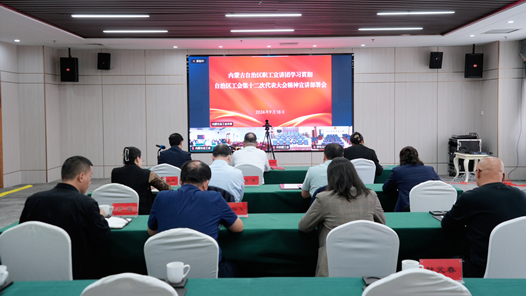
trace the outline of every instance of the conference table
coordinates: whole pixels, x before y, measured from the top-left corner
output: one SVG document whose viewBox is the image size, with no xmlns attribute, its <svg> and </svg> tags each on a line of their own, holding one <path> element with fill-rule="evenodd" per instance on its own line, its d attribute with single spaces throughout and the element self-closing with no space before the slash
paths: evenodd
<svg viewBox="0 0 526 296">
<path fill-rule="evenodd" d="M 186 296 L 218 295 L 241 296 L 249 295 L 254 296 L 311 296 L 325 295 L 338 296 L 360 296 L 363 292 L 363 282 L 361 278 L 312 278 L 298 277 L 276 278 L 269 278 L 199 279 L 189 279 L 186 285 Z M 79 296 L 85 288 L 95 280 L 75 280 L 73 281 L 50 281 L 28 282 L 15 282 L 4 291 L 3 295 L 8 296 L 30 295 L 35 296 Z M 515 296 L 524 295 L 526 284 L 526 279 L 492 279 L 466 278 L 464 284 L 473 296 L 491 296 L 498 295 Z"/>
<path fill-rule="evenodd" d="M 264 175 L 265 184 L 270 184 L 299 183 L 303 183 L 306 174 L 310 166 L 283 166 L 284 170 L 275 170 L 271 169 L 269 172 L 265 172 Z M 381 175 L 375 177 L 375 184 L 379 183 L 383 184 L 387 179 L 391 173 L 393 168 L 398 165 L 383 165 L 383 171 Z"/>
<path fill-rule="evenodd" d="M 301 193 L 301 189 L 281 189 L 279 184 L 266 184 L 257 186 L 246 186 L 242 202 L 247 202 L 248 209 L 248 213 L 305 213 L 309 208 L 311 199 L 302 198 Z M 384 193 L 382 188 L 383 184 L 366 184 L 366 187 L 372 190 L 376 193 L 379 200 L 385 212 L 393 212 L 398 196 L 396 195 Z M 458 197 L 464 191 L 455 187 Z M 174 186 L 173 189 L 176 190 L 179 186 Z"/>
<path fill-rule="evenodd" d="M 250 214 L 241 218 L 244 224 L 244 230 L 240 233 L 232 233 L 221 227 L 219 234 L 218 241 L 223 253 L 223 257 L 236 262 L 242 267 L 246 276 L 314 276 L 318 249 L 318 232 L 303 233 L 298 230 L 298 222 L 304 214 Z M 393 228 L 398 235 L 400 240 L 399 261 L 406 259 L 437 258 L 449 258 L 467 253 L 468 247 L 465 234 L 446 235 L 442 230 L 439 221 L 435 219 L 428 213 L 386 213 L 387 226 Z M 106 275 L 124 272 L 131 272 L 146 274 L 146 268 L 143 250 L 144 244 L 149 237 L 147 230 L 147 224 L 148 216 L 138 216 L 122 229 L 112 229 L 112 243 L 107 253 L 103 254 Z"/>
</svg>

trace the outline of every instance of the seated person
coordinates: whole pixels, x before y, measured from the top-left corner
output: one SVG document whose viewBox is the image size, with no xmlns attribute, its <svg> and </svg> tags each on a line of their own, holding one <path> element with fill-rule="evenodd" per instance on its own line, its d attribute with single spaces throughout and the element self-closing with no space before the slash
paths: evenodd
<svg viewBox="0 0 526 296">
<path fill-rule="evenodd" d="M 212 156 L 213 162 L 210 166 L 212 176 L 209 183 L 210 186 L 215 186 L 226 190 L 234 196 L 236 202 L 242 201 L 245 185 L 242 171 L 238 169 L 234 168 L 229 165 L 232 157 L 232 152 L 229 146 L 225 144 L 220 144 L 213 148 Z"/>
<path fill-rule="evenodd" d="M 328 266 L 326 248 L 326 238 L 329 232 L 336 227 L 351 221 L 360 220 L 366 220 L 378 222 L 382 224 L 386 224 L 386 219 L 381 205 L 375 192 L 365 187 L 358 175 L 351 162 L 344 158 L 335 158 L 328 166 L 327 172 L 328 180 L 328 184 L 327 191 L 318 193 L 315 200 L 306 213 L 301 219 L 298 226 L 300 231 L 304 232 L 308 232 L 312 231 L 318 227 L 319 233 L 319 245 L 318 258 L 316 270 L 316 276 L 323 277 L 328 277 Z"/>
<path fill-rule="evenodd" d="M 301 194 L 303 198 L 311 198 L 316 190 L 321 187 L 327 185 L 327 168 L 333 159 L 343 156 L 343 147 L 340 145 L 335 143 L 331 143 L 326 145 L 324 149 L 323 162 L 322 164 L 309 168 L 302 186 L 302 190 Z"/>
<path fill-rule="evenodd" d="M 364 140 L 362 135 L 358 132 L 354 132 L 351 136 L 351 140 L 352 146 L 344 149 L 344 158 L 351 160 L 359 158 L 370 160 L 374 162 L 376 167 L 375 175 L 379 176 L 382 174 L 383 170 L 382 166 L 380 165 L 376 154 L 374 150 L 364 146 Z"/>
<path fill-rule="evenodd" d="M 260 168 L 264 172 L 269 172 L 270 168 L 268 160 L 266 153 L 262 150 L 256 148 L 257 144 L 257 139 L 255 133 L 250 132 L 245 135 L 243 145 L 244 143 L 244 148 L 235 152 L 232 157 L 231 162 L 231 166 L 234 166 L 242 164 L 251 164 L 255 165 Z"/>
<path fill-rule="evenodd" d="M 208 186 L 211 175 L 210 167 L 206 164 L 200 161 L 188 161 L 181 167 L 181 177 L 180 182 L 182 186 L 176 191 L 164 191 L 159 193 L 153 204 L 148 223 L 148 234 L 153 235 L 159 232 L 175 228 L 190 228 L 208 235 L 217 241 L 219 232 L 220 225 L 224 225 L 229 230 L 235 232 L 241 232 L 243 229 L 243 223 L 238 217 L 219 193 L 214 191 L 207 191 Z M 219 277 L 232 277 L 232 263 L 227 261 L 222 257 L 222 253 L 220 248 L 219 257 Z"/>
<path fill-rule="evenodd" d="M 105 213 L 100 209 L 97 202 L 93 198 L 84 196 L 91 182 L 92 164 L 87 158 L 80 156 L 74 156 L 67 159 L 62 166 L 61 173 L 62 182 L 57 184 L 53 189 L 34 194 L 27 198 L 20 217 L 20 223 L 31 221 L 39 221 L 60 227 L 67 232 L 71 240 L 73 279 L 97 279 L 103 276 L 103 264 L 101 254 L 111 243 L 111 232 L 107 222 L 104 217 Z"/>
<path fill-rule="evenodd" d="M 171 190 L 171 186 L 163 180 L 156 174 L 148 169 L 142 169 L 142 164 L 143 162 L 140 149 L 133 147 L 125 147 L 123 153 L 123 157 L 124 167 L 114 168 L 111 173 L 111 182 L 125 185 L 131 188 L 137 192 L 139 196 L 139 215 L 149 215 L 154 198 L 154 197 L 151 191 L 151 185 L 159 190 Z"/>
<path fill-rule="evenodd" d="M 398 191 L 398 199 L 394 211 L 397 212 L 409 211 L 409 193 L 413 187 L 423 182 L 431 180 L 441 180 L 432 166 L 425 166 L 419 158 L 417 150 L 410 146 L 406 146 L 400 152 L 400 166 L 393 169 L 391 174 L 382 187 L 384 192 L 394 194 Z"/>
<path fill-rule="evenodd" d="M 174 133 L 169 136 L 169 142 L 171 147 L 167 150 L 160 152 L 160 155 L 158 159 L 158 164 L 162 164 L 165 163 L 181 168 L 182 164 L 191 159 L 191 153 L 182 150 L 183 146 L 183 137 L 178 133 Z"/>
<path fill-rule="evenodd" d="M 502 183 L 505 178 L 504 166 L 501 160 L 495 157 L 486 157 L 479 162 L 476 172 L 476 181 L 478 188 L 464 192 L 457 200 L 450 211 L 445 215 L 441 223 L 443 229 L 447 232 L 459 230 L 465 230 L 470 245 L 469 256 L 463 259 L 463 277 L 483 277 L 485 273 L 489 244 L 489 238 L 492 231 L 498 224 L 522 216 L 526 216 L 526 194 L 517 188 Z"/>
</svg>

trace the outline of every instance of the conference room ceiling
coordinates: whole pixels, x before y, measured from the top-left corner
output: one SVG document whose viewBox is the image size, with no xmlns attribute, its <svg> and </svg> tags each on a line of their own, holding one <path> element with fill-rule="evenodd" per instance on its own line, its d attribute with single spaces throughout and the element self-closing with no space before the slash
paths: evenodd
<svg viewBox="0 0 526 296">
<path fill-rule="evenodd" d="M 351 0 L 330 0 L 324 1 L 302 0 L 295 1 L 273 0 L 136 0 L 4 0 L 1 4 L 8 9 L 70 33 L 83 40 L 95 40 L 104 43 L 104 40 L 130 40 L 135 39 L 166 40 L 217 39 L 228 40 L 277 38 L 284 40 L 298 38 L 372 38 L 432 36 L 436 38 L 446 36 L 501 13 L 523 5 L 525 1 L 483 0 L 433 0 L 396 1 L 380 0 L 359 1 Z M 71 14 L 148 14 L 149 18 L 117 19 L 83 19 L 73 18 Z M 301 17 L 237 18 L 224 16 L 233 13 L 301 13 Z M 434 15 L 413 15 L 381 16 L 377 12 L 413 12 L 415 11 L 454 11 L 454 14 Z M 167 33 L 144 34 L 130 33 L 108 34 L 103 30 L 167 30 Z M 230 31 L 245 29 L 294 29 L 294 32 L 252 33 L 234 33 Z M 387 27 L 421 27 L 421 30 L 361 31 L 360 28 L 385 28 Z"/>
</svg>

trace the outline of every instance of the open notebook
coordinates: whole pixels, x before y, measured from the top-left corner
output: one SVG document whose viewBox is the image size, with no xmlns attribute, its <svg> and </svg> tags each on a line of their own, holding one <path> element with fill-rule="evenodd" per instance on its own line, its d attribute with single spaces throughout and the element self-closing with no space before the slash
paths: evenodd
<svg viewBox="0 0 526 296">
<path fill-rule="evenodd" d="M 124 218 L 112 216 L 112 217 L 106 219 L 108 222 L 110 228 L 115 229 L 121 229 L 129 223 L 130 223 L 132 219 L 128 218 Z"/>
</svg>

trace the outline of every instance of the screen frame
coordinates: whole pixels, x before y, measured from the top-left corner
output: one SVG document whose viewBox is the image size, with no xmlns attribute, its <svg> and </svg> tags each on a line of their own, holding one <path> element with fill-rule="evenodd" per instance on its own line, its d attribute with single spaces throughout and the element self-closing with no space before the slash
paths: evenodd
<svg viewBox="0 0 526 296">
<path fill-rule="evenodd" d="M 352 90 L 351 94 L 352 120 L 352 124 L 351 126 L 353 131 L 356 130 L 354 127 L 355 116 L 354 118 L 355 110 L 355 106 L 354 102 L 355 98 L 354 94 L 355 90 L 354 79 L 355 74 L 354 71 L 354 53 L 318 53 L 314 54 L 214 54 L 186 54 L 186 62 L 187 94 L 187 128 L 188 126 L 186 137 L 187 135 L 187 150 L 192 153 L 190 143 L 190 96 L 190 84 L 189 61 L 189 57 L 231 57 L 244 56 L 267 57 L 292 56 L 328 56 L 326 55 L 334 56 L 340 56 L 347 55 L 352 57 L 352 66 L 351 70 L 352 74 L 351 78 Z M 283 151 L 281 150 L 279 151 L 275 151 L 273 152 L 286 153 L 303 153 L 322 152 L 319 150 L 287 150 Z M 193 153 L 204 154 L 209 154 L 213 152 L 211 151 L 195 152 Z M 269 154 L 272 151 L 268 151 L 262 150 Z"/>
</svg>

